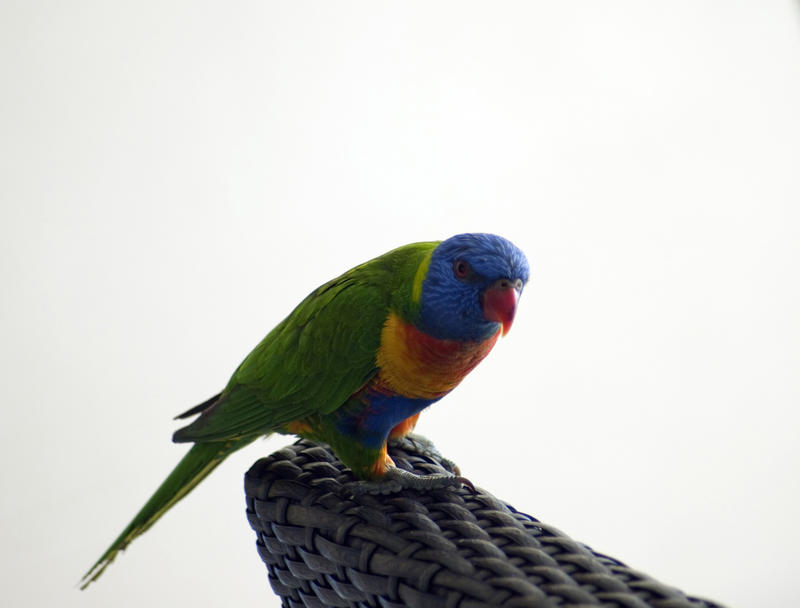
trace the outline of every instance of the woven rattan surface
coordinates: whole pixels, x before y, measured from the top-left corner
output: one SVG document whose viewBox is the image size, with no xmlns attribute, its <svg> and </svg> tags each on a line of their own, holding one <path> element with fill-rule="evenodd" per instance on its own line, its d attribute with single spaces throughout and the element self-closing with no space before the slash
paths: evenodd
<svg viewBox="0 0 800 608">
<path fill-rule="evenodd" d="M 442 607 L 474 608 L 488 606 L 540 607 L 591 606 L 682 608 L 719 607 L 717 603 L 690 597 L 581 544 L 552 527 L 509 506 L 480 488 L 442 489 L 423 493 L 409 490 L 389 495 L 354 495 L 347 484 L 354 482 L 351 474 L 326 447 L 306 441 L 301 441 L 255 463 L 245 477 L 248 519 L 257 534 L 257 549 L 268 570 L 270 583 L 286 607 Z M 398 466 L 424 475 L 443 471 L 436 461 L 409 448 L 390 452 Z"/>
</svg>

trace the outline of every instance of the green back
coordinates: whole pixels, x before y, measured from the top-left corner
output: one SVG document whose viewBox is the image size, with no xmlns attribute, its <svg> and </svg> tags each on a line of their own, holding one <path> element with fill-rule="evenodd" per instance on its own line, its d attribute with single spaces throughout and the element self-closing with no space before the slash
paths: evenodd
<svg viewBox="0 0 800 608">
<path fill-rule="evenodd" d="M 376 374 L 376 354 L 380 345 L 381 331 L 390 309 L 408 321 L 416 321 L 419 305 L 412 297 L 415 279 L 419 282 L 425 275 L 417 272 L 438 243 L 426 242 L 404 246 L 356 267 L 315 290 L 296 307 L 291 314 L 272 330 L 244 360 L 234 374 L 218 402 L 192 424 L 178 431 L 174 438 L 179 441 L 214 441 L 254 436 L 266 433 L 315 413 L 327 413 L 336 409 Z"/>
</svg>

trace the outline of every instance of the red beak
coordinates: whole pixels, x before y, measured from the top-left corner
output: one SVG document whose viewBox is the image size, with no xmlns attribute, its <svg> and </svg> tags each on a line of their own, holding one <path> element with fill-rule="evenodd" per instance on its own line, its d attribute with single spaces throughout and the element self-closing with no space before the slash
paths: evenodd
<svg viewBox="0 0 800 608">
<path fill-rule="evenodd" d="M 501 323 L 503 337 L 507 334 L 513 322 L 519 297 L 522 289 L 522 280 L 499 279 L 484 292 L 482 301 L 484 317 L 489 321 Z"/>
</svg>

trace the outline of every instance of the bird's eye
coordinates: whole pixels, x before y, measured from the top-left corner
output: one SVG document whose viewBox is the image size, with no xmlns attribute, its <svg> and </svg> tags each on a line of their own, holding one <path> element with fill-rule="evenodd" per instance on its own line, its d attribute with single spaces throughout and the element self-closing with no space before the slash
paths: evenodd
<svg viewBox="0 0 800 608">
<path fill-rule="evenodd" d="M 461 279 L 466 278 L 470 274 L 471 268 L 468 262 L 461 259 L 457 259 L 454 264 L 454 272 L 455 276 Z"/>
</svg>

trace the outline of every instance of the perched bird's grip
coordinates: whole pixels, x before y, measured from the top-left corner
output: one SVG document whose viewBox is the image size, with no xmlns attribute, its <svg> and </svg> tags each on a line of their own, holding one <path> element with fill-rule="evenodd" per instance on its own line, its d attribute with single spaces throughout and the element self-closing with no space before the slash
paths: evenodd
<svg viewBox="0 0 800 608">
<path fill-rule="evenodd" d="M 380 606 L 384 607 L 493 606 L 545 607 L 590 605 L 679 608 L 719 608 L 720 604 L 690 597 L 583 545 L 555 529 L 507 505 L 481 488 L 442 488 L 422 492 L 408 489 L 386 495 L 350 492 L 355 479 L 327 448 L 304 439 L 256 462 L 245 477 L 248 522 L 257 533 L 257 549 L 268 570 L 270 584 L 285 606 Z M 420 475 L 440 474 L 448 469 L 439 462 L 435 451 L 410 441 L 390 451 L 397 466 Z"/>
</svg>

